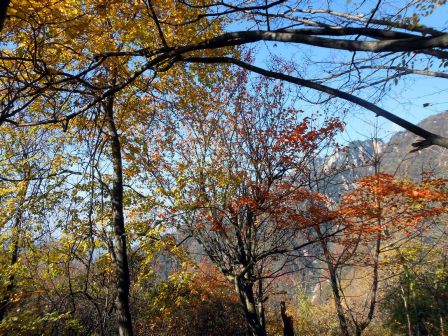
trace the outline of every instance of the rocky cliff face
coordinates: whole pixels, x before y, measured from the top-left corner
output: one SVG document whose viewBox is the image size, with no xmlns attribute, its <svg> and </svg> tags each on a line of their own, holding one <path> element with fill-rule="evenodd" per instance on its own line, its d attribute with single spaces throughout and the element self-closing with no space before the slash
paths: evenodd
<svg viewBox="0 0 448 336">
<path fill-rule="evenodd" d="M 354 141 L 348 144 L 345 149 L 334 154 L 326 158 L 318 159 L 321 160 L 317 165 L 322 170 L 318 174 L 327 176 L 319 181 L 319 192 L 323 192 L 329 197 L 337 200 L 340 196 L 353 188 L 356 181 L 365 176 L 373 175 L 376 172 L 373 164 L 375 157 L 382 157 L 386 145 L 381 139 L 370 139 L 362 141 Z"/>
<path fill-rule="evenodd" d="M 391 174 L 398 177 L 406 177 L 415 180 L 420 179 L 423 172 L 431 173 L 435 176 L 448 178 L 448 150 L 435 146 L 413 153 L 411 153 L 413 143 L 420 138 L 407 131 L 395 133 L 387 144 L 380 139 L 370 139 L 362 141 L 355 141 L 348 144 L 348 151 L 338 153 L 329 157 L 320 163 L 325 171 L 338 170 L 342 172 L 328 178 L 332 180 L 323 189 L 327 195 L 334 198 L 352 188 L 355 181 L 362 177 L 374 174 L 375 170 L 373 166 L 375 159 L 375 154 L 379 159 L 379 167 L 380 171 Z M 434 133 L 448 137 L 448 112 L 444 112 L 427 118 L 422 121 L 419 126 Z"/>
<path fill-rule="evenodd" d="M 384 149 L 384 155 L 382 161 L 382 170 L 389 173 L 408 177 L 412 179 L 418 179 L 422 172 L 431 172 L 440 177 L 448 177 L 448 150 L 439 147 L 433 146 L 415 153 L 409 153 L 413 149 L 412 144 L 419 138 L 408 131 L 394 134 Z M 448 112 L 444 112 L 436 115 L 431 116 L 423 120 L 419 125 L 423 128 L 436 134 L 448 137 Z"/>
</svg>

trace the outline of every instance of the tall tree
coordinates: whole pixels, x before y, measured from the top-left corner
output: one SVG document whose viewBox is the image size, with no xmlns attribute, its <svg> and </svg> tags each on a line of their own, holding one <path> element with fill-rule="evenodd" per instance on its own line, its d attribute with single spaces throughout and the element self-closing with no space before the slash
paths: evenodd
<svg viewBox="0 0 448 336">
<path fill-rule="evenodd" d="M 323 259 L 327 266 L 329 283 L 330 282 L 342 333 L 346 335 L 361 335 L 373 319 L 379 299 L 380 288 L 388 274 L 381 274 L 381 268 L 393 266 L 388 256 L 392 251 L 399 250 L 410 244 L 415 239 L 420 239 L 423 232 L 429 230 L 431 223 L 431 219 L 446 212 L 446 181 L 438 179 L 426 179 L 420 184 L 407 181 L 396 180 L 391 176 L 377 171 L 376 175 L 360 179 L 355 190 L 343 195 L 335 220 L 342 221 L 342 233 L 328 239 L 321 239 L 320 243 L 323 253 Z M 367 293 L 362 293 L 358 290 L 360 296 L 365 299 L 365 304 L 352 303 L 345 293 L 354 291 L 351 281 L 356 287 L 359 283 L 367 281 Z M 321 237 L 320 228 L 316 227 L 316 236 Z"/>
<path fill-rule="evenodd" d="M 212 262 L 234 286 L 239 297 L 251 335 L 266 335 L 264 305 L 272 280 L 291 270 L 291 263 L 299 256 L 302 249 L 313 242 L 306 239 L 309 228 L 317 222 L 326 220 L 307 207 L 314 200 L 325 198 L 309 191 L 308 170 L 312 169 L 310 163 L 323 149 L 332 144 L 333 137 L 343 127 L 339 120 L 330 118 L 319 124 L 311 117 L 300 116 L 302 112 L 289 106 L 289 98 L 281 84 L 275 84 L 269 80 L 260 80 L 249 90 L 247 72 L 241 72 L 235 84 L 224 86 L 224 90 L 215 88 L 213 101 L 216 109 L 211 111 L 205 106 L 184 112 L 175 162 L 169 170 L 173 177 L 173 183 L 167 185 L 164 192 L 173 200 L 173 208 L 170 213 L 179 213 L 174 223 L 181 221 L 178 229 L 195 238 Z M 311 211 L 311 216 L 303 215 Z M 220 107 L 215 102 L 222 102 Z"/>
<path fill-rule="evenodd" d="M 100 184 L 95 186 L 106 190 L 110 195 L 110 221 L 116 239 L 106 242 L 116 267 L 116 307 L 119 335 L 133 335 L 129 298 L 130 278 L 125 225 L 124 195 L 125 173 L 136 174 L 125 166 L 132 164 L 123 161 L 123 139 L 130 139 L 131 151 L 144 140 L 132 132 L 141 127 L 144 131 L 147 125 L 138 124 L 152 119 L 151 107 L 147 105 L 144 117 L 139 118 L 140 110 L 137 101 L 152 101 L 163 100 L 170 95 L 177 95 L 178 85 L 170 90 L 169 85 L 185 76 L 186 72 L 181 70 L 173 71 L 166 76 L 165 72 L 171 68 L 170 62 L 154 63 L 154 68 L 144 68 L 153 72 L 153 76 L 147 77 L 142 69 L 138 75 L 131 74 L 143 61 L 130 58 L 102 58 L 92 63 L 90 59 L 100 52 L 126 52 L 130 46 L 142 45 L 152 39 L 155 48 L 168 42 L 189 39 L 188 32 L 183 33 L 173 28 L 171 32 L 161 33 L 156 19 L 151 19 L 151 28 L 143 30 L 139 26 L 147 25 L 147 17 L 152 17 L 155 4 L 150 2 L 129 3 L 124 1 L 103 2 L 53 1 L 15 2 L 10 9 L 12 18 L 9 32 L 4 33 L 9 37 L 2 42 L 11 46 L 10 50 L 3 49 L 5 65 L 12 66 L 8 69 L 4 68 L 5 104 L 23 111 L 35 108 L 44 113 L 38 118 L 40 125 L 48 117 L 57 119 L 68 111 L 82 106 L 83 112 L 72 114 L 76 119 L 69 123 L 71 117 L 61 124 L 63 129 L 82 142 L 78 135 L 99 137 L 93 149 L 94 154 L 109 148 L 109 154 L 103 155 L 99 164 L 94 156 L 86 165 L 95 165 L 90 177 L 100 179 Z M 220 22 L 199 23 L 195 26 L 198 31 L 206 27 L 197 37 L 198 40 L 220 29 Z M 173 14 L 175 4 L 170 4 L 165 8 L 165 2 L 160 2 L 159 9 Z M 102 169 L 103 162 L 110 159 L 112 166 L 111 171 Z M 23 105 L 13 97 L 16 89 L 21 92 Z M 173 18 L 184 18 L 185 13 L 174 13 Z M 86 127 L 98 127 L 98 132 L 89 132 Z M 4 109 L 2 117 L 13 116 Z M 20 78 L 21 69 L 28 73 Z M 122 79 L 134 86 L 121 84 Z M 17 53 L 25 57 L 16 58 Z M 122 88 L 117 91 L 116 84 Z"/>
</svg>

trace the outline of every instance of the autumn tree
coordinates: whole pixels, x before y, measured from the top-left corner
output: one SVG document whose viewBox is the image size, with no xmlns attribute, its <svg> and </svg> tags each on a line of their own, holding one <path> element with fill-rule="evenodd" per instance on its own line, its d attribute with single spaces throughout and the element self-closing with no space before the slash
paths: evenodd
<svg viewBox="0 0 448 336">
<path fill-rule="evenodd" d="M 151 153 L 146 159 L 157 184 L 169 171 L 157 154 L 163 153 L 172 138 L 173 127 L 150 128 L 154 116 L 160 111 L 172 113 L 178 96 L 193 112 L 196 104 L 208 104 L 206 91 L 216 84 L 216 77 L 225 73 L 210 67 L 209 63 L 232 64 L 248 70 L 340 98 L 368 109 L 420 136 L 423 140 L 416 143 L 418 149 L 434 145 L 447 147 L 447 139 L 413 125 L 363 98 L 374 88 L 408 75 L 419 75 L 446 78 L 443 68 L 446 62 L 447 34 L 434 28 L 422 26 L 418 20 L 446 2 L 425 1 L 405 2 L 397 11 L 381 2 L 374 3 L 353 1 L 347 12 L 339 12 L 337 3 L 318 8 L 315 1 L 240 1 L 231 4 L 223 1 L 121 1 L 27 0 L 2 3 L 0 18 L 2 23 L 0 61 L 0 122 L 8 131 L 21 127 L 48 125 L 54 130 L 65 131 L 73 141 L 69 144 L 74 148 L 90 137 L 91 148 L 81 169 L 91 180 L 94 191 L 89 195 L 101 195 L 101 207 L 85 211 L 91 231 L 90 238 L 99 232 L 114 264 L 117 300 L 115 306 L 121 335 L 133 334 L 129 298 L 131 281 L 128 256 L 129 243 L 126 229 L 127 211 L 135 200 L 146 204 L 139 209 L 148 210 L 164 197 L 163 192 L 152 198 L 134 187 L 140 177 L 134 168 L 144 166 L 132 159 Z M 300 59 L 289 62 L 276 57 L 271 68 L 264 68 L 240 51 L 243 45 L 252 46 L 260 42 L 319 47 L 342 52 L 341 60 L 332 66 L 325 66 L 329 73 L 317 78 L 310 61 L 302 65 Z M 263 137 L 271 139 L 270 151 L 291 150 L 295 140 L 301 146 L 300 138 L 288 139 L 301 124 L 289 119 L 284 121 L 283 134 L 263 133 Z M 165 146 L 149 148 L 144 139 L 155 134 L 160 137 L 158 144 Z M 134 222 L 151 227 L 152 216 L 142 216 Z M 304 203 L 302 189 L 294 187 L 296 200 Z M 310 119 L 301 126 L 315 136 Z M 82 198 L 86 184 L 79 183 L 77 198 Z M 249 203 L 237 206 L 236 213 L 248 211 Z M 109 223 L 114 232 L 102 228 L 102 220 Z M 354 8 L 364 15 L 351 15 Z M 301 99 L 309 100 L 309 95 L 301 93 Z M 101 214 L 94 223 L 92 213 Z M 206 88 L 202 91 L 195 91 L 200 86 Z M 281 143 L 281 136 L 289 141 Z M 274 138 L 280 144 L 276 149 Z M 128 195 L 124 189 L 130 186 Z"/>
<path fill-rule="evenodd" d="M 419 253 L 421 251 L 417 245 L 412 248 L 404 249 L 401 252 L 403 269 L 397 282 L 393 283 L 387 292 L 386 297 L 391 304 L 382 306 L 388 314 L 388 322 L 393 330 L 404 334 L 411 335 L 418 334 L 422 335 L 439 334 L 444 335 L 446 328 L 447 313 L 446 300 L 447 293 L 446 284 L 446 268 L 444 262 L 446 255 L 442 254 L 440 259 L 434 255 L 425 255 L 423 260 Z M 440 251 L 437 247 L 434 251 Z"/>
<path fill-rule="evenodd" d="M 334 135 L 343 127 L 338 119 L 322 117 L 321 123 L 293 107 L 285 88 L 268 80 L 256 80 L 251 88 L 247 72 L 237 74 L 236 87 L 215 88 L 212 102 L 216 110 L 208 111 L 208 106 L 200 107 L 182 113 L 180 140 L 176 145 L 177 151 L 170 171 L 172 183 L 167 180 L 163 191 L 173 204 L 170 213 L 179 213 L 174 223 L 178 229 L 195 238 L 212 262 L 234 286 L 240 298 L 250 333 L 254 335 L 265 335 L 264 303 L 272 280 L 289 271 L 288 266 L 298 255 L 299 250 L 312 243 L 306 240 L 307 230 L 316 221 L 323 220 L 317 213 L 305 217 L 304 212 L 312 211 L 307 206 L 312 200 L 324 198 L 308 190 L 310 163 L 322 149 L 332 144 Z M 215 104 L 216 100 L 225 103 L 220 106 Z"/>
<path fill-rule="evenodd" d="M 127 170 L 122 141 L 138 141 L 135 132 L 138 127 L 133 122 L 143 123 L 152 120 L 151 108 L 146 106 L 146 113 L 139 116 L 138 100 L 151 102 L 170 94 L 167 87 L 187 73 L 181 69 L 174 70 L 168 77 L 163 74 L 171 67 L 170 62 L 155 65 L 149 78 L 141 70 L 137 76 L 131 74 L 141 61 L 136 62 L 131 58 L 102 58 L 100 62 L 90 60 L 99 52 L 120 52 L 127 49 L 130 42 L 134 46 L 153 39 L 156 45 L 160 36 L 156 20 L 153 29 L 139 30 L 138 19 L 143 24 L 145 18 L 154 10 L 152 2 L 141 2 L 137 5 L 118 1 L 113 3 L 87 2 L 82 6 L 76 1 L 57 2 L 45 1 L 16 3 L 9 9 L 12 14 L 10 30 L 6 32 L 2 44 L 12 46 L 3 50 L 5 95 L 9 97 L 5 103 L 21 110 L 33 111 L 37 109 L 43 113 L 37 123 L 46 123 L 41 117 L 58 118 L 66 112 L 82 106 L 83 112 L 72 114 L 79 117 L 69 124 L 69 118 L 61 126 L 67 133 L 88 136 L 97 136 L 96 140 L 92 139 L 92 160 L 88 160 L 82 169 L 89 169 L 90 179 L 100 179 L 94 186 L 109 195 L 107 202 L 109 209 L 105 216 L 110 222 L 115 237 L 113 241 L 106 241 L 116 272 L 116 301 L 115 305 L 120 335 L 133 335 L 129 298 L 130 278 L 127 235 L 125 230 L 124 187 L 127 173 L 133 174 L 132 170 Z M 198 40 L 220 29 L 220 23 L 209 23 L 202 34 L 198 34 Z M 182 39 L 182 33 L 170 34 L 164 32 L 162 44 L 170 43 Z M 22 105 L 12 96 L 15 89 L 21 91 L 25 100 L 30 99 L 29 104 Z M 162 2 L 159 7 L 161 11 L 173 12 L 172 3 L 167 6 Z M 123 78 L 134 86 L 123 85 L 119 91 L 114 88 Z M 111 162 L 110 170 L 103 168 L 102 163 Z M 47 83 L 38 90 L 41 80 Z M 173 16 L 182 18 L 184 13 L 178 13 Z M 200 31 L 202 22 L 194 26 Z M 17 73 L 24 69 L 24 78 Z M 99 128 L 91 133 L 88 127 Z M 77 70 L 84 72 L 80 77 L 76 74 Z M 132 118 L 127 118 L 126 113 L 132 112 Z M 29 57 L 34 57 L 35 61 L 29 62 Z M 87 165 L 97 165 L 91 170 Z M 31 114 L 24 118 L 33 119 Z M 24 57 L 16 58 L 17 53 Z M 77 137 L 80 143 L 84 139 Z M 76 76 L 79 80 L 72 82 Z M 7 118 L 8 113 L 2 115 Z"/>
<path fill-rule="evenodd" d="M 387 286 L 384 295 L 384 301 L 379 303 L 386 313 L 386 323 L 391 326 L 392 330 L 408 335 L 421 334 L 439 334 L 443 335 L 446 329 L 447 317 L 448 312 L 446 302 L 447 290 L 446 283 L 447 270 L 446 265 L 447 252 L 446 229 L 446 214 L 432 218 L 430 228 L 409 243 L 394 250 L 388 256 L 390 266 L 383 270 L 384 274 L 391 276 L 386 280 Z"/>
<path fill-rule="evenodd" d="M 189 334 L 196 335 L 247 335 L 243 315 L 239 305 L 239 300 L 231 285 L 217 269 L 207 261 L 203 260 L 196 262 L 185 254 L 181 259 L 182 263 L 166 273 L 166 277 L 150 277 L 139 281 L 139 289 L 137 293 L 139 299 L 135 304 L 135 318 L 136 332 L 140 335 L 163 335 L 170 334 L 185 335 Z M 161 265 L 163 270 L 167 265 Z"/>
<path fill-rule="evenodd" d="M 3 126 L 1 134 L 1 167 L 0 188 L 1 220 L 0 225 L 2 252 L 1 264 L 0 329 L 2 334 L 20 334 L 37 330 L 46 323 L 50 325 L 60 319 L 66 321 L 70 319 L 44 305 L 46 291 L 42 282 L 35 281 L 42 268 L 39 264 L 45 257 L 53 235 L 58 229 L 58 216 L 54 214 L 59 212 L 66 199 L 66 183 L 75 172 L 63 169 L 64 159 L 59 153 L 65 148 L 65 143 L 54 137 L 54 133 L 50 130 L 42 128 L 15 131 Z M 35 304 L 40 299 L 42 304 L 40 308 Z"/>
<path fill-rule="evenodd" d="M 404 248 L 430 228 L 431 218 L 438 216 L 446 211 L 446 181 L 438 179 L 424 179 L 420 184 L 409 181 L 399 181 L 388 175 L 377 171 L 376 175 L 360 179 L 353 191 L 343 195 L 333 220 L 338 227 L 342 226 L 341 235 L 336 235 L 330 239 L 320 240 L 324 260 L 327 266 L 329 282 L 331 286 L 342 333 L 346 335 L 354 334 L 359 335 L 367 328 L 374 317 L 380 294 L 380 288 L 389 276 L 381 271 L 388 267 L 392 267 L 390 253 Z M 363 282 L 367 282 L 367 293 L 357 293 L 366 303 L 362 304 L 350 301 L 348 291 L 353 296 L 357 291 L 353 286 L 360 288 Z M 316 233 L 320 237 L 320 230 L 317 226 Z"/>
</svg>

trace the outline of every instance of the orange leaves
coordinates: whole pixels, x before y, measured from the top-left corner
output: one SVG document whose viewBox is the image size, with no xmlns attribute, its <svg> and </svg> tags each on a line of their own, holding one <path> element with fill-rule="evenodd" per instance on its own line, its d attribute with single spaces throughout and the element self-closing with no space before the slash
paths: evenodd
<svg viewBox="0 0 448 336">
<path fill-rule="evenodd" d="M 223 204 L 218 209 L 206 204 L 198 205 L 195 228 L 200 231 L 205 230 L 222 234 L 226 234 L 233 230 L 235 226 L 239 226 L 243 230 L 247 228 L 257 229 L 261 224 L 279 230 L 288 230 L 292 232 L 301 230 L 335 219 L 336 212 L 329 210 L 329 200 L 324 196 L 318 193 L 310 192 L 303 188 L 298 188 L 288 183 L 284 183 L 269 190 L 258 188 L 263 186 L 253 186 L 252 190 L 243 196 L 237 196 L 231 197 Z"/>
<path fill-rule="evenodd" d="M 252 197 L 246 196 L 240 196 L 234 201 L 230 205 L 233 211 L 238 212 L 241 208 L 245 207 L 249 207 L 250 209 L 254 209 L 257 207 L 257 203 Z"/>
<path fill-rule="evenodd" d="M 363 178 L 358 181 L 356 189 L 350 193 L 343 196 L 337 211 L 342 220 L 348 224 L 348 230 L 355 234 L 364 235 L 366 239 L 371 233 L 402 232 L 408 235 L 419 226 L 424 225 L 425 221 L 446 211 L 446 202 L 448 198 L 447 181 L 440 179 L 427 179 L 420 183 L 411 182 L 406 180 L 400 181 L 388 174 L 381 173 Z"/>
<path fill-rule="evenodd" d="M 222 231 L 223 229 L 223 223 L 219 221 L 214 221 L 211 227 L 210 226 L 210 231 Z"/>
<path fill-rule="evenodd" d="M 294 151 L 298 152 L 318 148 L 319 142 L 325 139 L 332 138 L 335 134 L 343 129 L 343 123 L 337 118 L 331 118 L 325 121 L 325 124 L 319 128 L 312 127 L 311 122 L 311 118 L 305 117 L 300 123 L 294 122 L 291 123 L 292 127 L 284 129 L 280 132 L 271 132 L 277 139 L 273 148 L 273 150 L 280 151 Z"/>
</svg>

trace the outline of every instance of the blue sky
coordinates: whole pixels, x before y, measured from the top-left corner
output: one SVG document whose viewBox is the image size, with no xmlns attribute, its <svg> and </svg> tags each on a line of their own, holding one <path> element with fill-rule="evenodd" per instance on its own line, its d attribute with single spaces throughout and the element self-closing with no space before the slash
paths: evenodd
<svg viewBox="0 0 448 336">
<path fill-rule="evenodd" d="M 395 114 L 412 122 L 416 123 L 433 114 L 448 111 L 448 81 L 444 79 L 413 75 L 406 76 L 404 80 L 400 80 L 398 85 L 393 85 L 378 105 Z M 346 140 L 364 139 L 373 135 L 374 131 L 373 125 L 378 125 L 380 129 L 380 137 L 387 139 L 392 133 L 403 130 L 396 125 L 382 118 L 376 118 L 372 112 L 356 107 L 351 107 L 346 117 L 347 127 L 343 137 Z M 300 57 L 306 54 L 306 50 L 312 50 L 313 58 L 330 59 L 334 56 L 333 52 L 323 48 L 300 46 L 293 46 L 279 43 L 275 44 L 257 44 L 256 61 L 257 65 L 265 67 L 270 53 L 297 61 L 297 64 L 301 62 Z M 444 30 L 448 30 L 448 5 L 441 6 L 431 15 L 422 19 L 422 24 Z M 316 107 L 306 103 L 304 107 L 315 111 Z M 439 71 L 448 72 L 448 68 L 434 68 Z M 338 102 L 334 108 L 348 105 Z M 367 98 L 370 92 L 365 90 L 363 98 Z M 307 76 L 312 76 L 312 72 L 303 77 Z M 427 102 L 429 106 L 423 107 Z"/>
</svg>

